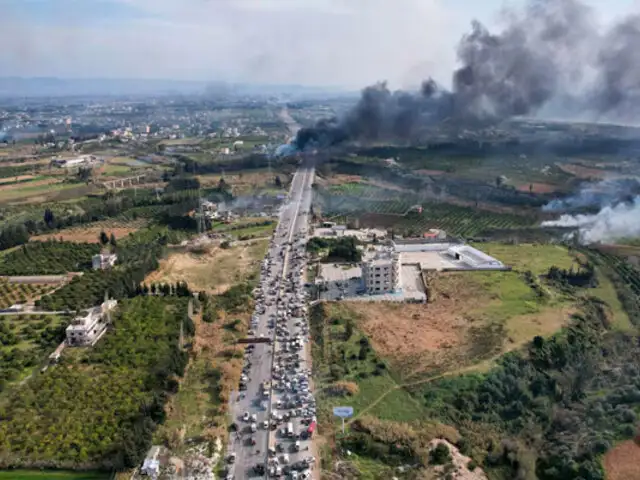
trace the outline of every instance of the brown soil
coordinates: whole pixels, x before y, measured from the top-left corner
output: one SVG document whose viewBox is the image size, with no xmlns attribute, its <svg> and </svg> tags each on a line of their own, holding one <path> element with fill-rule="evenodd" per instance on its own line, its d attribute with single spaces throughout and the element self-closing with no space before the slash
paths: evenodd
<svg viewBox="0 0 640 480">
<path fill-rule="evenodd" d="M 572 164 L 556 164 L 561 170 L 574 176 L 578 178 L 585 179 L 593 178 L 598 179 L 604 178 L 610 174 L 603 170 L 592 168 L 586 167 L 582 165 Z"/>
<path fill-rule="evenodd" d="M 348 306 L 362 318 L 360 326 L 369 337 L 376 351 L 390 362 L 393 368 L 407 381 L 434 368 L 439 368 L 452 362 L 452 356 L 456 357 L 463 354 L 472 340 L 468 334 L 473 320 L 467 317 L 467 312 L 482 306 L 478 300 L 479 293 L 472 283 L 466 282 L 464 276 L 442 274 L 432 283 L 436 299 L 432 304 L 405 304 L 394 302 L 348 302 Z"/>
<path fill-rule="evenodd" d="M 83 228 L 79 227 L 60 231 L 59 233 L 40 235 L 31 238 L 30 241 L 43 241 L 53 239 L 74 242 L 98 243 L 101 231 L 105 231 L 109 236 L 112 232 L 117 239 L 121 239 L 138 230 L 138 228 L 111 228 L 93 227 Z"/>
<path fill-rule="evenodd" d="M 607 480 L 636 480 L 640 479 L 640 447 L 634 441 L 631 440 L 620 443 L 606 454 L 603 463 Z"/>
<path fill-rule="evenodd" d="M 530 184 L 524 184 L 518 186 L 517 188 L 519 191 L 537 193 L 541 194 L 550 193 L 557 191 L 557 187 L 554 185 L 542 183 L 534 183 Z M 530 191 L 530 185 L 533 187 Z"/>
<path fill-rule="evenodd" d="M 0 181 L 0 185 L 2 184 L 9 183 L 17 181 L 21 181 L 30 179 L 34 178 L 34 175 L 18 175 L 20 176 L 13 177 L 1 178 Z"/>
<path fill-rule="evenodd" d="M 23 188 L 27 186 L 29 187 L 33 187 L 52 184 L 56 183 L 60 183 L 60 179 L 50 178 L 46 178 L 39 180 L 30 182 L 20 183 L 2 186 L 0 188 L 3 191 L 9 191 L 18 190 Z M 13 181 L 16 177 L 11 177 L 9 180 Z"/>
<path fill-rule="evenodd" d="M 221 294 L 236 283 L 243 280 L 253 268 L 257 268 L 258 263 L 262 259 L 268 240 L 254 241 L 239 244 L 230 249 L 224 249 L 212 245 L 204 254 L 199 254 L 187 252 L 175 253 L 160 262 L 160 268 L 149 275 L 145 280 L 146 284 L 154 283 L 174 283 L 178 281 L 186 281 L 192 291 L 202 291 L 212 294 Z"/>
<path fill-rule="evenodd" d="M 347 183 L 359 183 L 363 181 L 362 177 L 357 175 L 335 174 L 325 180 L 328 185 L 341 185 Z"/>
</svg>

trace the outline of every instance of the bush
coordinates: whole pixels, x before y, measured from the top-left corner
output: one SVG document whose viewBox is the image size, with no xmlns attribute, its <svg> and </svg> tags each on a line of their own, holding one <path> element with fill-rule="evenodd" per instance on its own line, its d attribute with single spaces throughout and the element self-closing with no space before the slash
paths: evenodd
<svg viewBox="0 0 640 480">
<path fill-rule="evenodd" d="M 434 465 L 443 465 L 447 464 L 451 462 L 451 454 L 448 446 L 444 443 L 438 443 L 436 447 L 430 451 L 430 463 Z"/>
</svg>

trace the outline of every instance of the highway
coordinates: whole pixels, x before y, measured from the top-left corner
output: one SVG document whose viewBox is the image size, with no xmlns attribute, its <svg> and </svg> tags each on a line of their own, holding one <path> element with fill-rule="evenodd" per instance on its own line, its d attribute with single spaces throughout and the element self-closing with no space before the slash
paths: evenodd
<svg viewBox="0 0 640 480">
<path fill-rule="evenodd" d="M 262 267 L 260 286 L 255 290 L 256 307 L 248 337 L 267 343 L 255 343 L 245 351 L 245 366 L 239 392 L 231 399 L 231 421 L 236 428 L 230 435 L 226 459 L 228 466 L 227 479 L 264 478 L 286 478 L 299 479 L 310 478 L 311 461 L 306 469 L 301 461 L 310 455 L 309 440 L 297 437 L 308 429 L 305 425 L 315 421 L 315 404 L 309 390 L 310 376 L 308 338 L 303 287 L 306 265 L 304 252 L 307 235 L 308 215 L 311 203 L 314 168 L 308 159 L 299 168 L 293 177 L 288 197 L 281 208 L 278 224 Z M 283 432 L 293 425 L 294 432 Z"/>
</svg>

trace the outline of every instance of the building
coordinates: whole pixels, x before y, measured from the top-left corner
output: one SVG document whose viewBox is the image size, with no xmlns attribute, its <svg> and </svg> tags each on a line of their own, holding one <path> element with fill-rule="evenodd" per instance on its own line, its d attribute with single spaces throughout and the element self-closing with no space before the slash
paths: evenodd
<svg viewBox="0 0 640 480">
<path fill-rule="evenodd" d="M 160 447 L 156 446 L 152 446 L 147 453 L 146 457 L 140 470 L 140 475 L 148 476 L 154 479 L 158 477 L 160 473 L 160 463 L 158 459 L 160 452 Z"/>
<path fill-rule="evenodd" d="M 117 260 L 117 255 L 108 253 L 100 253 L 92 257 L 92 268 L 95 270 L 102 270 L 110 268 L 114 266 Z"/>
<path fill-rule="evenodd" d="M 423 233 L 423 238 L 428 241 L 441 241 L 446 239 L 447 235 L 445 231 L 444 230 L 436 229 L 429 229 L 428 231 Z"/>
<path fill-rule="evenodd" d="M 66 340 L 68 345 L 73 346 L 80 346 L 93 345 L 100 337 L 104 332 L 110 320 L 110 313 L 117 305 L 117 300 L 105 300 L 99 307 L 95 307 L 85 311 L 84 315 L 76 316 L 71 323 L 66 329 Z"/>
<path fill-rule="evenodd" d="M 469 268 L 476 269 L 504 269 L 505 265 L 501 262 L 479 250 L 476 249 L 468 245 L 452 245 L 447 250 L 447 255 L 453 259 L 465 265 Z"/>
<path fill-rule="evenodd" d="M 366 260 L 362 263 L 362 276 L 367 293 L 371 295 L 398 292 L 401 288 L 401 281 L 400 256 L 393 251 L 383 251 L 376 254 L 374 258 Z"/>
<path fill-rule="evenodd" d="M 75 158 L 65 159 L 54 158 L 52 161 L 52 164 L 60 168 L 70 168 L 91 165 L 96 162 L 96 157 L 89 155 L 83 155 Z"/>
</svg>

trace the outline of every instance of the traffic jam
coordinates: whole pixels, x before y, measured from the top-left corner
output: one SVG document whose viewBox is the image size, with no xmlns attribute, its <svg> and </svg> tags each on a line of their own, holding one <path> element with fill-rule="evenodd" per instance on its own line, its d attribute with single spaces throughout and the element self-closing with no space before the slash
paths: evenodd
<svg viewBox="0 0 640 480">
<path fill-rule="evenodd" d="M 259 448 L 253 435 L 259 430 L 269 430 L 268 449 L 265 462 L 259 461 L 253 465 L 253 476 L 299 480 L 311 479 L 315 461 L 310 444 L 316 427 L 316 404 L 311 388 L 309 329 L 306 303 L 309 295 L 304 289 L 306 262 L 307 210 L 299 212 L 303 221 L 300 230 L 292 232 L 291 228 L 297 226 L 285 222 L 272 237 L 267 255 L 261 264 L 261 283 L 253 292 L 256 306 L 248 335 L 255 338 L 256 343 L 270 343 L 272 363 L 270 379 L 262 381 L 254 404 L 258 403 L 263 414 L 244 412 L 232 426 L 244 445 Z M 255 345 L 250 343 L 245 350 L 245 364 L 241 378 L 240 389 L 242 395 L 251 381 L 252 357 Z M 236 460 L 233 452 L 227 459 L 230 464 Z M 265 331 L 261 322 L 266 322 L 266 335 L 256 332 Z"/>
</svg>

